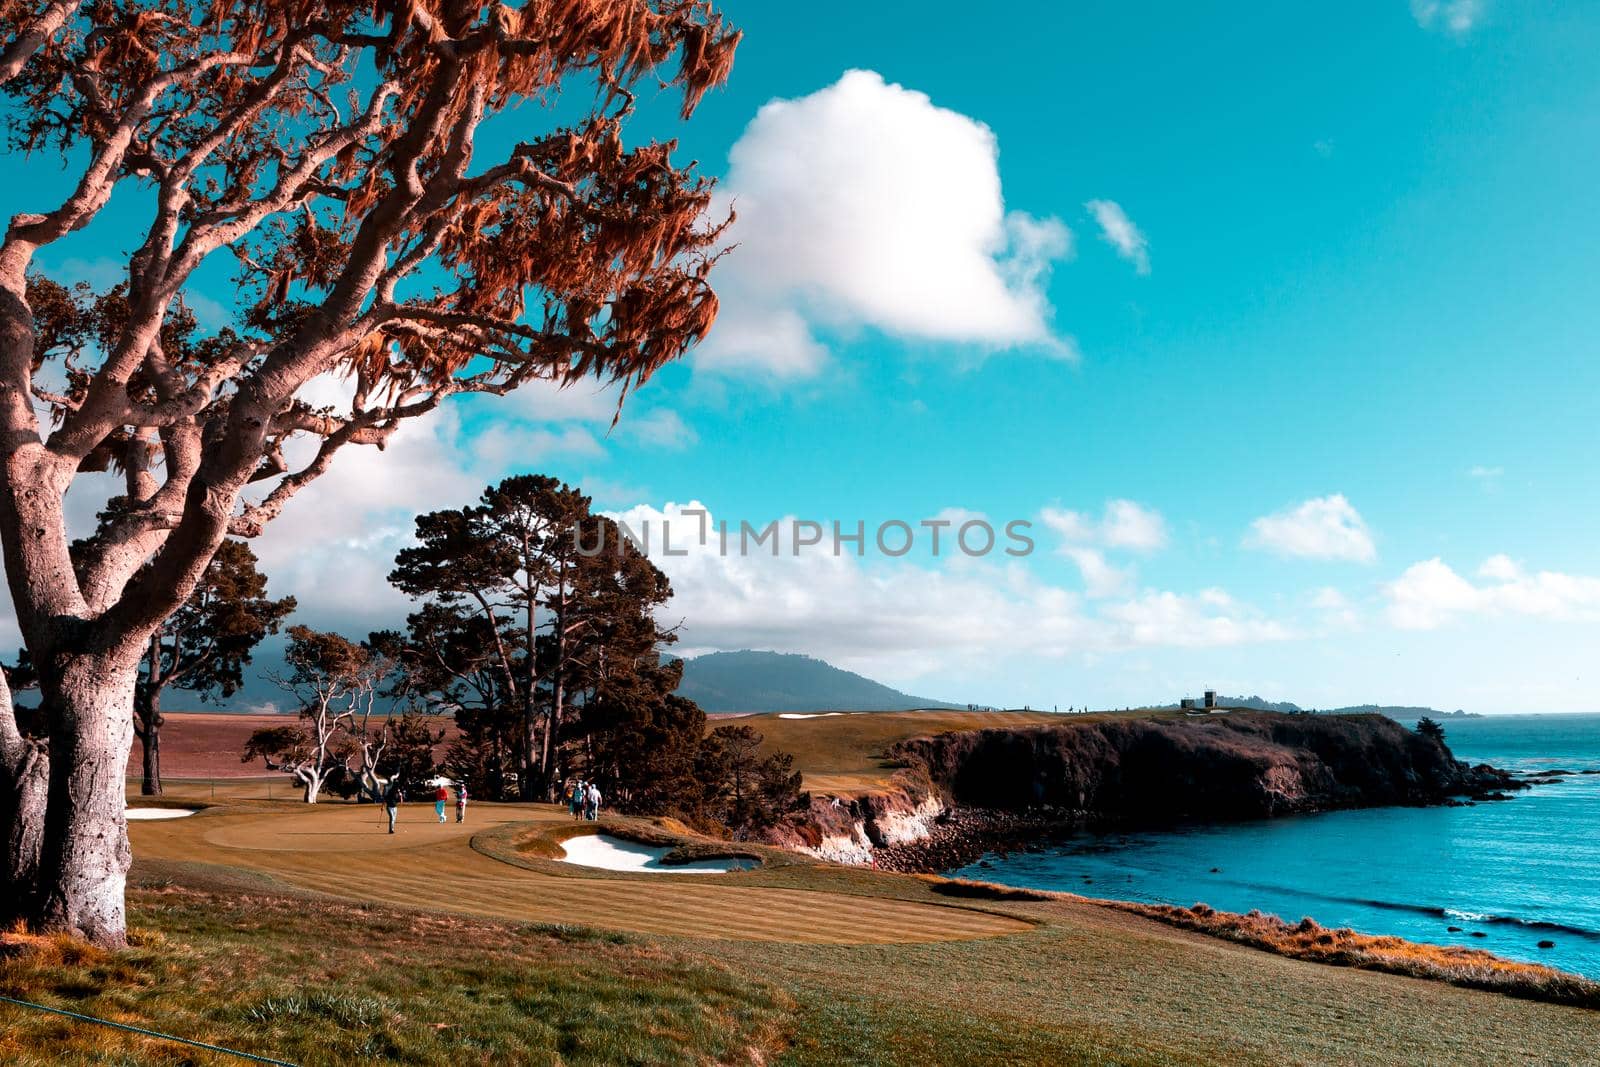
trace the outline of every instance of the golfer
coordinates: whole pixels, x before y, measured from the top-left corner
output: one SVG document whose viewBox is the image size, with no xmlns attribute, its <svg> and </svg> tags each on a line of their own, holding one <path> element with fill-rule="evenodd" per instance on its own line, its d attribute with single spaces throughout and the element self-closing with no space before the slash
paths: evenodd
<svg viewBox="0 0 1600 1067">
<path fill-rule="evenodd" d="M 575 820 L 583 817 L 586 800 L 586 784 L 579 778 L 571 784 L 569 796 L 569 808 Z"/>
<path fill-rule="evenodd" d="M 468 800 L 468 793 L 466 784 L 462 782 L 457 784 L 456 807 L 456 823 L 463 823 Z"/>
<path fill-rule="evenodd" d="M 404 797 L 397 778 L 390 780 L 383 794 L 383 802 L 386 810 L 389 834 L 395 834 L 395 827 L 399 806 Z"/>
<path fill-rule="evenodd" d="M 446 806 L 450 798 L 448 787 L 441 781 L 437 788 L 435 796 L 437 821 L 441 824 L 446 823 Z"/>
</svg>

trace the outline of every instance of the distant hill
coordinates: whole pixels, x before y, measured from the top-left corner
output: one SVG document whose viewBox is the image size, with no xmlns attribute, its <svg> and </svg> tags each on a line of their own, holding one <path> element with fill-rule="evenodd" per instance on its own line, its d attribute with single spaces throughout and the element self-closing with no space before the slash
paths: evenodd
<svg viewBox="0 0 1600 1067">
<path fill-rule="evenodd" d="M 1321 714 L 1381 714 L 1397 720 L 1412 720 L 1423 716 L 1459 718 L 1481 717 L 1458 709 L 1453 712 L 1443 712 L 1429 707 L 1389 706 L 1366 704 L 1327 709 L 1306 709 L 1292 702 L 1273 702 L 1257 696 L 1239 697 L 1219 695 L 1216 702 L 1222 707 L 1239 708 L 1287 713 L 1303 713 L 1309 711 Z"/>
<path fill-rule="evenodd" d="M 946 710 L 963 706 L 906 694 L 856 674 L 804 655 L 745 650 L 711 653 L 685 661 L 684 674 L 677 693 L 696 702 L 707 712 L 770 712 L 832 710 L 885 711 L 925 708 Z"/>
</svg>

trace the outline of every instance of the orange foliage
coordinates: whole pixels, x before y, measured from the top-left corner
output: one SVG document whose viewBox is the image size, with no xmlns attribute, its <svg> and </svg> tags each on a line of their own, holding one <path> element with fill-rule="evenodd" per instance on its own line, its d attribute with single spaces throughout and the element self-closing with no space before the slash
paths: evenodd
<svg viewBox="0 0 1600 1067">
<path fill-rule="evenodd" d="M 1110 906 L 1170 924 L 1297 959 L 1446 981 L 1451 984 L 1544 1001 L 1600 1009 L 1600 983 L 1543 965 L 1506 960 L 1482 949 L 1414 943 L 1394 936 L 1369 936 L 1347 928 L 1331 929 L 1305 917 L 1296 924 L 1256 911 L 1244 914 L 1217 911 L 1202 903 L 1189 908 L 1106 901 Z"/>
</svg>

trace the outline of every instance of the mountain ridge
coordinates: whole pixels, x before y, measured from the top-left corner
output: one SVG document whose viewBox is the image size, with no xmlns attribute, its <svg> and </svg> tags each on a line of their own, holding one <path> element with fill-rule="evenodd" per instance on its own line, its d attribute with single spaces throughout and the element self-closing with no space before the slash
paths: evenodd
<svg viewBox="0 0 1600 1067">
<path fill-rule="evenodd" d="M 693 700 L 708 712 L 800 712 L 838 710 L 859 711 L 889 711 L 919 709 L 960 709 L 966 706 L 907 694 L 860 675 L 803 654 L 748 649 L 733 651 L 718 651 L 684 659 L 684 676 L 676 694 Z"/>
</svg>

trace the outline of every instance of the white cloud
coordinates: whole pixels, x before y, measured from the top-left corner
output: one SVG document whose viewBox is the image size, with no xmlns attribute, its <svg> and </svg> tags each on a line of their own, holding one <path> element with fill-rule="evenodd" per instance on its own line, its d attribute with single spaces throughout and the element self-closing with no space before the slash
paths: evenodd
<svg viewBox="0 0 1600 1067">
<path fill-rule="evenodd" d="M 1210 647 L 1283 640 L 1293 636 L 1290 630 L 1277 622 L 1261 618 L 1220 589 L 1209 589 L 1191 597 L 1171 592 L 1146 592 L 1137 598 L 1106 607 L 1101 614 L 1120 631 L 1121 639 L 1135 646 Z"/>
<path fill-rule="evenodd" d="M 1383 589 L 1389 602 L 1387 613 L 1392 624 L 1405 629 L 1434 629 L 1458 617 L 1476 614 L 1514 614 L 1559 621 L 1600 621 L 1600 578 L 1549 571 L 1531 572 L 1504 554 L 1488 557 L 1476 571 L 1481 583 L 1470 582 L 1437 557 L 1414 564 Z"/>
<path fill-rule="evenodd" d="M 1376 556 L 1376 549 L 1368 527 L 1360 515 L 1341 493 L 1309 500 L 1293 508 L 1253 520 L 1251 533 L 1244 540 L 1246 547 L 1260 548 L 1284 555 L 1320 559 L 1371 562 Z"/>
<path fill-rule="evenodd" d="M 1040 581 L 1025 563 L 996 556 L 973 560 L 955 553 L 936 566 L 831 552 L 829 544 L 793 555 L 785 523 L 780 551 L 739 552 L 737 523 L 731 521 L 728 554 L 720 553 L 714 514 L 706 519 L 711 534 L 703 547 L 693 535 L 700 527 L 696 503 L 659 508 L 643 504 L 616 515 L 637 533 L 648 522 L 653 529 L 652 560 L 670 576 L 676 595 L 663 614 L 674 624 L 683 623 L 681 654 L 749 647 L 804 652 L 870 675 L 909 679 L 935 670 L 992 667 L 997 659 L 1061 659 L 1149 646 L 1200 647 L 1278 640 L 1290 636 L 1288 629 L 1215 589 L 1191 595 L 1156 590 L 1091 606 L 1082 594 Z M 668 556 L 659 551 L 662 523 L 670 521 L 673 550 L 688 554 Z M 940 516 L 968 514 L 952 508 Z"/>
<path fill-rule="evenodd" d="M 563 389 L 547 382 L 533 382 L 504 399 L 471 398 L 472 408 L 452 400 L 428 417 L 403 423 L 384 450 L 353 446 L 341 450 L 328 472 L 300 492 L 253 543 L 275 596 L 295 595 L 298 620 L 361 637 L 374 627 L 398 625 L 412 605 L 386 581 L 397 550 L 412 543 L 416 514 L 475 502 L 483 488 L 514 470 L 534 469 L 554 456 L 603 458 L 606 451 L 596 433 L 609 426 L 616 409 L 616 389 L 585 380 Z M 646 425 L 636 435 L 642 440 L 692 439 L 692 432 L 668 409 L 639 412 L 631 399 L 618 428 L 622 433 L 636 416 Z M 309 403 L 348 412 L 353 387 L 349 380 L 326 374 L 307 384 L 299 395 Z M 286 450 L 292 469 L 305 462 L 316 443 L 305 437 L 292 440 Z"/>
<path fill-rule="evenodd" d="M 1484 0 L 1411 0 L 1411 11 L 1418 24 L 1425 29 L 1441 29 L 1457 36 L 1465 35 L 1482 19 L 1486 11 Z"/>
<path fill-rule="evenodd" d="M 864 326 L 906 337 L 1001 346 L 1031 345 L 1064 354 L 1070 349 L 1053 335 L 1045 287 L 1051 263 L 1070 254 L 1071 234 L 1062 222 L 1004 210 L 995 136 L 986 126 L 867 70 L 851 70 L 833 85 L 799 99 L 775 100 L 763 106 L 732 148 L 719 202 L 738 214 L 729 236 L 736 246 L 717 269 L 717 284 L 723 303 L 719 323 L 694 357 L 701 367 L 757 367 L 789 377 L 814 373 L 827 358 L 816 328 L 850 331 Z"/>
<path fill-rule="evenodd" d="M 1086 595 L 1093 598 L 1103 598 L 1121 595 L 1129 590 L 1133 581 L 1133 573 L 1128 569 L 1118 567 L 1108 562 L 1103 553 L 1096 549 L 1081 546 L 1065 545 L 1060 553 L 1070 559 L 1077 567 L 1082 577 Z"/>
<path fill-rule="evenodd" d="M 1097 544 L 1107 547 L 1149 551 L 1164 547 L 1167 541 L 1166 524 L 1160 513 L 1127 499 L 1107 501 L 1101 518 L 1097 521 L 1084 513 L 1056 508 L 1044 508 L 1041 513 L 1042 520 L 1067 542 Z"/>
<path fill-rule="evenodd" d="M 1485 578 L 1506 582 L 1515 581 L 1523 577 L 1523 570 L 1520 564 L 1504 554 L 1497 554 L 1485 560 L 1478 569 L 1478 576 Z"/>
<path fill-rule="evenodd" d="M 688 426 L 676 411 L 666 408 L 658 408 L 636 415 L 631 415 L 623 419 L 619 426 L 620 431 L 631 438 L 653 447 L 671 450 L 683 449 L 697 442 L 699 437 L 692 428 Z"/>
<path fill-rule="evenodd" d="M 1133 568 L 1117 566 L 1108 561 L 1103 549 L 1117 549 L 1146 552 L 1163 547 L 1167 539 L 1165 521 L 1159 513 L 1128 499 L 1108 500 L 1099 519 L 1078 511 L 1049 507 L 1043 508 L 1039 516 L 1046 526 L 1058 534 L 1062 542 L 1056 551 L 1071 561 L 1080 572 L 1086 595 L 1098 599 L 1124 595 L 1133 587 L 1136 575 Z"/>
<path fill-rule="evenodd" d="M 1346 595 L 1336 588 L 1324 587 L 1315 591 L 1310 597 L 1311 605 L 1321 617 L 1324 624 L 1341 629 L 1352 629 L 1358 626 L 1360 619 L 1359 613 Z"/>
<path fill-rule="evenodd" d="M 1101 527 L 1101 538 L 1108 546 L 1148 551 L 1164 547 L 1167 538 L 1164 520 L 1159 513 L 1128 500 L 1115 500 L 1108 503 Z"/>
<path fill-rule="evenodd" d="M 581 421 L 607 425 L 618 413 L 619 387 L 613 383 L 584 379 L 564 385 L 545 379 L 535 379 L 521 386 L 505 398 L 492 401 L 496 413 L 502 418 L 509 417 L 541 422 Z M 633 411 L 631 402 L 627 411 Z"/>
<path fill-rule="evenodd" d="M 1101 231 L 1102 238 L 1114 247 L 1120 257 L 1134 264 L 1137 273 L 1144 275 L 1150 273 L 1150 264 L 1147 239 L 1117 202 L 1103 199 L 1087 201 L 1085 207 L 1093 216 Z"/>
<path fill-rule="evenodd" d="M 348 447 L 340 451 L 328 472 L 300 492 L 253 543 L 274 596 L 294 595 L 298 601 L 297 620 L 321 628 L 333 628 L 361 637 L 371 628 L 401 624 L 410 602 L 386 581 L 397 551 L 412 542 L 414 516 L 421 512 L 466 504 L 476 499 L 497 468 L 466 446 L 457 410 L 447 405 L 427 419 L 404 423 L 382 452 L 370 447 Z M 298 439 L 287 450 L 291 465 L 302 462 L 314 443 Z"/>
</svg>

